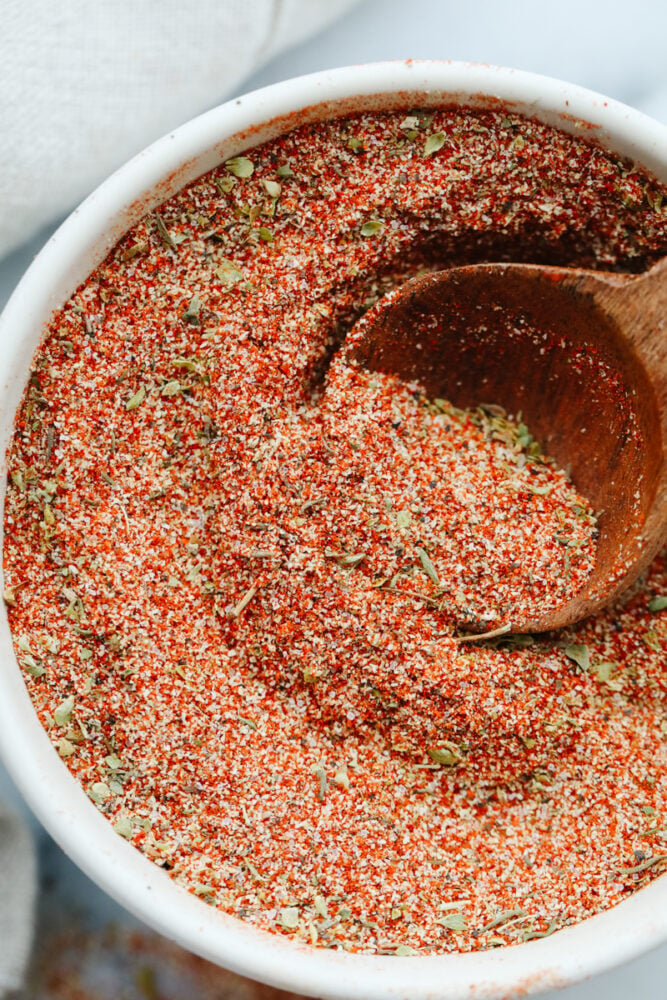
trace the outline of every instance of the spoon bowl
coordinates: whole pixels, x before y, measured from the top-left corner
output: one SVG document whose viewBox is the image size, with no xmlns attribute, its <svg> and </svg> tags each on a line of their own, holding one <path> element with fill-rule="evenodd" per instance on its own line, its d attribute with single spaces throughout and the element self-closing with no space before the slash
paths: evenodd
<svg viewBox="0 0 667 1000">
<path fill-rule="evenodd" d="M 348 342 L 344 360 L 368 369 L 420 383 L 430 398 L 446 398 L 457 407 L 473 408 L 481 404 L 498 404 L 515 417 L 520 415 L 545 452 L 568 472 L 576 488 L 590 501 L 599 519 L 595 566 L 584 588 L 554 611 L 511 623 L 511 632 L 545 631 L 573 623 L 604 607 L 637 579 L 664 542 L 667 519 L 667 260 L 662 260 L 644 275 L 632 276 L 567 268 L 502 263 L 467 266 L 415 277 L 384 298 L 360 321 Z"/>
</svg>

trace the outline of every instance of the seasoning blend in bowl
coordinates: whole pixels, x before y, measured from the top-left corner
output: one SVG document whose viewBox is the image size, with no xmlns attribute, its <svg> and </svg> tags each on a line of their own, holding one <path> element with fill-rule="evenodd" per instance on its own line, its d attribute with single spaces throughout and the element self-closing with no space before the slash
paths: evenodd
<svg viewBox="0 0 667 1000">
<path fill-rule="evenodd" d="M 347 364 L 341 346 L 361 315 L 405 279 L 425 270 L 484 260 L 518 260 L 639 272 L 667 251 L 667 217 L 662 209 L 667 156 L 639 144 L 636 164 L 627 158 L 643 127 L 667 146 L 661 128 L 642 121 L 623 135 L 619 110 L 596 108 L 581 90 L 556 98 L 549 81 L 475 68 L 410 65 L 352 71 L 304 82 L 298 107 L 339 99 L 230 142 L 214 157 L 207 145 L 242 128 L 210 119 L 187 177 L 152 197 L 117 244 L 53 293 L 61 299 L 35 355 L 9 452 L 4 545 L 5 597 L 18 663 L 63 782 L 56 754 L 109 823 L 125 860 L 129 842 L 160 868 L 156 884 L 165 901 L 183 887 L 211 906 L 192 910 L 208 932 L 164 913 L 148 917 L 198 951 L 262 978 L 321 995 L 388 995 L 400 967 L 380 956 L 444 956 L 410 964 L 413 996 L 450 973 L 449 995 L 496 996 L 532 975 L 529 989 L 562 982 L 614 959 L 608 947 L 583 966 L 546 942 L 539 953 L 525 942 L 582 934 L 640 888 L 657 879 L 665 862 L 665 618 L 667 573 L 663 556 L 619 604 L 575 628 L 541 637 L 500 635 L 474 647 L 461 642 L 456 622 L 502 625 L 522 601 L 539 610 L 562 603 L 580 587 L 594 564 L 596 513 L 546 456 L 520 418 L 488 400 L 464 412 L 410 384 Z M 568 102 L 617 126 L 616 142 L 569 120 Z M 219 911 L 241 919 L 218 949 L 212 944 Z M 260 95 L 249 98 L 248 127 L 272 118 Z M 473 96 L 489 71 L 501 102 Z M 546 111 L 518 104 L 543 92 Z M 507 966 L 494 950 L 519 943 Z M 73 808 L 93 812 L 77 789 Z M 249 956 L 260 940 L 265 957 Z"/>
</svg>

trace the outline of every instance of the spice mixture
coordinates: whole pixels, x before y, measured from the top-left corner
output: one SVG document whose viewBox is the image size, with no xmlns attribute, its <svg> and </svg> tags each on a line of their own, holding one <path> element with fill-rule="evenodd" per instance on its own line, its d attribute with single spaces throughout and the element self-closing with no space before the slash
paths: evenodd
<svg viewBox="0 0 667 1000">
<path fill-rule="evenodd" d="M 407 385 L 345 365 L 338 349 L 357 318 L 397 283 L 423 269 L 488 259 L 511 259 L 640 271 L 667 250 L 663 192 L 638 171 L 580 140 L 516 116 L 447 110 L 364 115 L 297 129 L 201 177 L 132 229 L 55 317 L 37 356 L 16 425 L 5 519 L 5 594 L 18 655 L 35 707 L 61 757 L 117 831 L 202 899 L 266 929 L 325 947 L 396 954 L 487 948 L 541 937 L 618 902 L 659 873 L 667 860 L 665 621 L 667 570 L 663 557 L 616 607 L 566 632 L 539 637 L 504 635 L 474 647 L 458 640 L 457 624 L 509 621 L 514 613 L 560 604 L 583 584 L 594 560 L 595 517 L 562 473 L 544 459 L 525 425 L 492 405 L 466 414 Z"/>
</svg>

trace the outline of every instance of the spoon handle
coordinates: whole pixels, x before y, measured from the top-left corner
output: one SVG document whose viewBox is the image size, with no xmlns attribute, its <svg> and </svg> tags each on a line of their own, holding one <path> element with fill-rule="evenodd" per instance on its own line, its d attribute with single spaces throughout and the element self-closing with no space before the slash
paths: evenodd
<svg viewBox="0 0 667 1000">
<path fill-rule="evenodd" d="M 667 258 L 663 258 L 648 271 L 638 276 L 624 276 L 606 273 L 584 272 L 586 276 L 595 274 L 597 286 L 594 292 L 596 302 L 616 324 L 644 366 L 656 391 L 659 406 L 664 416 L 667 412 Z"/>
</svg>

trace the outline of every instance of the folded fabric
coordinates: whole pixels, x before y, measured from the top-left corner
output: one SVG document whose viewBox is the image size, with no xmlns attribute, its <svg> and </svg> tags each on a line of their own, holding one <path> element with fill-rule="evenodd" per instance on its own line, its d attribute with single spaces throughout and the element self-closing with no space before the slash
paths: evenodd
<svg viewBox="0 0 667 1000">
<path fill-rule="evenodd" d="M 95 0 L 4 0 L 0 24 L 0 211 L 0 257 L 33 235 L 40 227 L 66 213 L 115 168 L 154 139 L 223 99 L 244 77 L 270 57 L 326 24 L 359 0 L 197 0 L 188 4 L 171 0 L 115 0 L 110 4 Z"/>
<path fill-rule="evenodd" d="M 33 914 L 36 891 L 36 863 L 32 839 L 25 823 L 0 803 L 0 997 L 20 987 L 30 952 L 32 938 Z"/>
</svg>

